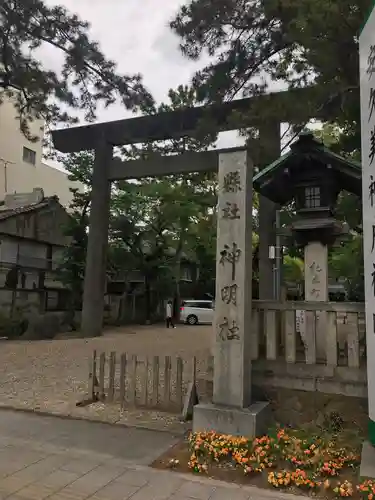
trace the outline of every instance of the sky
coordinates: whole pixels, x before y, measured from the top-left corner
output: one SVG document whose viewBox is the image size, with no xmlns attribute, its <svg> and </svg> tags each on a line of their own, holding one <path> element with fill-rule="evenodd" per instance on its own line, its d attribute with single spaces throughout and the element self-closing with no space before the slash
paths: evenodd
<svg viewBox="0 0 375 500">
<path fill-rule="evenodd" d="M 207 59 L 192 61 L 182 56 L 179 47 L 179 39 L 169 28 L 168 23 L 175 15 L 179 8 L 187 0 L 163 0 L 158 2 L 151 0 L 45 0 L 47 5 L 63 5 L 69 10 L 77 14 L 91 24 L 90 34 L 92 39 L 98 41 L 102 50 L 106 56 L 117 63 L 119 72 L 126 74 L 141 73 L 145 84 L 158 103 L 167 99 L 167 93 L 170 88 L 175 88 L 180 84 L 188 84 L 196 71 L 207 63 Z M 60 66 L 61 59 L 55 48 L 43 46 L 39 57 L 46 66 L 56 70 Z M 102 111 L 98 114 L 98 122 L 125 118 L 131 115 L 119 104 Z M 220 134 L 218 143 L 218 147 L 231 147 L 242 145 L 245 140 L 232 131 Z"/>
<path fill-rule="evenodd" d="M 194 72 L 202 63 L 198 64 L 183 58 L 178 49 L 179 40 L 168 27 L 168 23 L 174 16 L 183 0 L 164 0 L 160 3 L 153 0 L 93 0 L 45 0 L 47 5 L 63 5 L 91 24 L 91 37 L 99 42 L 101 48 L 107 57 L 117 62 L 120 73 L 128 74 L 141 73 L 144 77 L 144 82 L 151 91 L 157 101 L 165 99 L 169 88 L 177 86 L 181 83 L 187 83 Z M 122 110 L 114 108 L 107 114 L 106 118 L 113 119 L 121 118 L 123 114 Z M 56 56 L 51 50 L 47 56 L 51 56 L 49 63 Z"/>
<path fill-rule="evenodd" d="M 149 89 L 158 103 L 167 99 L 167 93 L 170 88 L 175 88 L 180 84 L 188 84 L 196 71 L 206 63 L 207 59 L 192 61 L 182 56 L 179 49 L 179 38 L 169 29 L 168 24 L 185 0 L 163 0 L 159 2 L 152 0 L 84 0 L 45 0 L 47 5 L 63 5 L 72 12 L 76 13 L 91 24 L 90 34 L 92 39 L 98 41 L 102 50 L 106 56 L 117 63 L 119 72 L 125 74 L 142 73 L 145 86 Z M 124 118 L 131 115 L 120 105 L 114 105 L 109 109 L 101 111 L 98 117 L 98 121 L 114 120 Z M 52 69 L 57 69 L 60 61 L 55 49 L 44 46 L 39 56 L 46 65 Z M 237 138 L 237 133 L 229 132 L 220 135 L 220 147 L 229 147 L 242 144 L 244 139 Z"/>
</svg>

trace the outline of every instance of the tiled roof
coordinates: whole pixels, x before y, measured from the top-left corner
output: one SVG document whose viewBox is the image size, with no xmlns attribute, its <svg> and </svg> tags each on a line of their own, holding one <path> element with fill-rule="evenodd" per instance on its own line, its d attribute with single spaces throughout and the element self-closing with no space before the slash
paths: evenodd
<svg viewBox="0 0 375 500">
<path fill-rule="evenodd" d="M 362 173 L 361 164 L 338 155 L 325 146 L 321 141 L 315 139 L 311 130 L 300 134 L 298 140 L 291 146 L 291 150 L 255 175 L 253 179 L 253 186 L 259 193 L 275 202 L 283 205 L 293 199 L 295 192 L 293 182 L 285 174 L 289 169 L 306 168 L 313 162 L 323 164 L 333 169 L 338 188 L 348 191 L 359 196 L 361 195 L 362 185 Z"/>
<path fill-rule="evenodd" d="M 0 221 L 2 221 L 14 216 L 15 216 L 31 212 L 36 211 L 42 208 L 47 207 L 50 203 L 54 201 L 58 201 L 57 197 L 53 196 L 44 198 L 41 202 L 13 208 L 6 209 L 3 203 L 4 202 L 0 203 Z"/>
<path fill-rule="evenodd" d="M 253 182 L 255 186 L 258 186 L 261 181 L 265 178 L 273 175 L 274 172 L 281 168 L 284 168 L 294 156 L 302 157 L 304 153 L 316 154 L 326 158 L 328 163 L 329 160 L 333 162 L 332 166 L 339 168 L 346 168 L 347 173 L 352 172 L 355 177 L 361 177 L 362 169 L 361 164 L 353 160 L 349 160 L 336 154 L 328 148 L 320 141 L 314 138 L 313 133 L 310 131 L 300 133 L 297 141 L 291 146 L 291 150 L 263 169 L 258 174 L 254 176 Z"/>
</svg>

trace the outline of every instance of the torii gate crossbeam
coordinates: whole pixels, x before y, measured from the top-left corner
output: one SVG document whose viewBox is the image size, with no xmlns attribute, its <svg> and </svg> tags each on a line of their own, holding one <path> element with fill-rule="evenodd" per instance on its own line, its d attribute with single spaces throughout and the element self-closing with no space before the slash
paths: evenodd
<svg viewBox="0 0 375 500">
<path fill-rule="evenodd" d="M 244 126 L 257 126 L 260 132 L 259 139 L 262 149 L 262 163 L 268 164 L 280 156 L 280 123 L 301 120 L 301 115 L 307 121 L 311 118 L 318 118 L 316 109 L 323 109 L 316 103 L 313 110 L 309 109 L 309 103 L 314 103 L 314 87 L 270 94 L 203 107 L 197 107 L 147 116 L 52 131 L 54 147 L 65 154 L 85 150 L 95 150 L 95 159 L 92 178 L 92 197 L 85 276 L 81 331 L 84 336 L 96 336 L 101 334 L 103 319 L 106 255 L 108 239 L 108 225 L 111 181 L 122 178 L 135 178 L 171 174 L 176 169 L 178 173 L 192 171 L 192 162 L 196 164 L 197 170 L 204 170 L 204 164 L 207 160 L 207 170 L 218 169 L 214 165 L 216 152 L 197 153 L 194 157 L 187 153 L 176 159 L 165 158 L 161 161 L 154 158 L 147 161 L 121 162 L 113 158 L 113 147 L 121 145 L 148 142 L 192 135 L 197 128 L 205 119 L 220 132 L 239 128 L 238 120 L 232 121 L 233 112 L 245 116 Z M 260 257 L 259 262 L 260 284 L 260 299 L 269 299 L 272 292 L 272 264 L 268 257 L 268 247 L 273 244 L 274 233 L 275 205 L 263 197 L 260 202 Z M 267 107 L 277 112 L 277 119 L 272 118 L 267 111 Z M 290 110 L 291 97 L 296 105 Z"/>
</svg>

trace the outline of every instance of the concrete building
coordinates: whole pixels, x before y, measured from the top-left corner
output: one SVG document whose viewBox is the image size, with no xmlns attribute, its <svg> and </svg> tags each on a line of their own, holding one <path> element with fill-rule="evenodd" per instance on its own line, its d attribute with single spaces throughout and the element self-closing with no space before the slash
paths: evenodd
<svg viewBox="0 0 375 500">
<path fill-rule="evenodd" d="M 19 121 L 17 117 L 17 112 L 10 99 L 5 99 L 0 106 L 0 200 L 4 199 L 7 194 L 32 192 L 34 188 L 42 188 L 46 197 L 57 196 L 64 207 L 68 206 L 72 198 L 69 188 L 73 186 L 66 173 L 42 162 L 42 142 L 44 131 L 44 120 L 36 120 L 30 124 L 31 134 L 39 137 L 38 142 L 30 142 L 20 130 Z"/>
</svg>

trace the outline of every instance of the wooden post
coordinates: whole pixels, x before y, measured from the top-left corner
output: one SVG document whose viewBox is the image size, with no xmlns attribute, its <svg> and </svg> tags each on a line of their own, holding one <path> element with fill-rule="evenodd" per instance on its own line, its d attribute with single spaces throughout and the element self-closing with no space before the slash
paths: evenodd
<svg viewBox="0 0 375 500">
<path fill-rule="evenodd" d="M 277 324 L 276 311 L 272 310 L 266 310 L 264 316 L 265 325 L 266 341 L 266 356 L 267 360 L 277 360 L 277 329 L 276 331 Z"/>
<path fill-rule="evenodd" d="M 108 401 L 113 403 L 114 397 L 115 375 L 116 361 L 116 355 L 115 351 L 110 353 L 109 364 L 109 376 L 108 397 Z"/>
<path fill-rule="evenodd" d="M 158 405 L 158 399 L 159 379 L 159 371 L 160 365 L 158 356 L 154 356 L 153 361 L 153 375 L 152 382 L 153 386 L 152 391 L 152 402 L 153 406 L 157 407 Z"/>
<path fill-rule="evenodd" d="M 359 368 L 360 364 L 359 340 L 358 319 L 358 313 L 348 313 L 347 322 L 347 334 L 348 356 L 348 366 L 351 368 Z"/>
<path fill-rule="evenodd" d="M 164 371 L 164 399 L 163 403 L 166 408 L 169 404 L 170 400 L 170 396 L 171 374 L 171 360 L 170 356 L 166 356 L 165 358 Z"/>
<path fill-rule="evenodd" d="M 105 351 L 100 354 L 99 363 L 99 400 L 104 400 L 105 398 L 105 371 L 106 355 Z"/>
<path fill-rule="evenodd" d="M 93 356 L 92 356 L 90 369 L 89 376 L 89 397 L 94 401 L 96 398 L 96 360 L 97 354 L 95 349 L 93 352 Z"/>
<path fill-rule="evenodd" d="M 285 336 L 285 358 L 287 363 L 296 363 L 296 329 L 295 312 L 294 310 L 290 311 L 286 310 L 284 315 L 285 327 L 284 326 Z"/>
<path fill-rule="evenodd" d="M 316 364 L 316 311 L 306 311 L 306 322 L 305 326 L 306 330 L 306 343 L 305 348 L 306 364 Z"/>
<path fill-rule="evenodd" d="M 144 361 L 144 365 L 143 376 L 144 377 L 140 376 L 141 385 L 141 389 L 140 404 L 145 407 L 147 406 L 148 398 L 148 357 L 146 357 Z"/>
<path fill-rule="evenodd" d="M 192 420 L 193 415 L 193 410 L 195 405 L 199 403 L 198 398 L 196 386 L 196 357 L 194 357 L 192 361 L 192 379 L 188 386 L 184 401 L 182 412 L 182 417 L 184 421 Z"/>
<path fill-rule="evenodd" d="M 176 367 L 176 402 L 178 406 L 179 411 L 183 410 L 182 409 L 183 401 L 183 386 L 182 388 L 183 382 L 183 360 L 179 357 L 177 358 Z"/>
<path fill-rule="evenodd" d="M 121 408 L 124 408 L 125 404 L 125 400 L 126 382 L 126 354 L 122 354 L 121 356 L 120 367 L 120 400 Z"/>
<path fill-rule="evenodd" d="M 337 312 L 330 311 L 327 315 L 327 330 L 326 345 L 327 361 L 327 365 L 336 367 L 338 362 L 338 357 L 337 334 L 337 318 L 336 320 Z"/>
<path fill-rule="evenodd" d="M 130 379 L 129 400 L 129 403 L 134 406 L 136 405 L 136 387 L 137 369 L 138 359 L 136 355 L 133 355 L 132 358 L 131 368 Z"/>
</svg>

